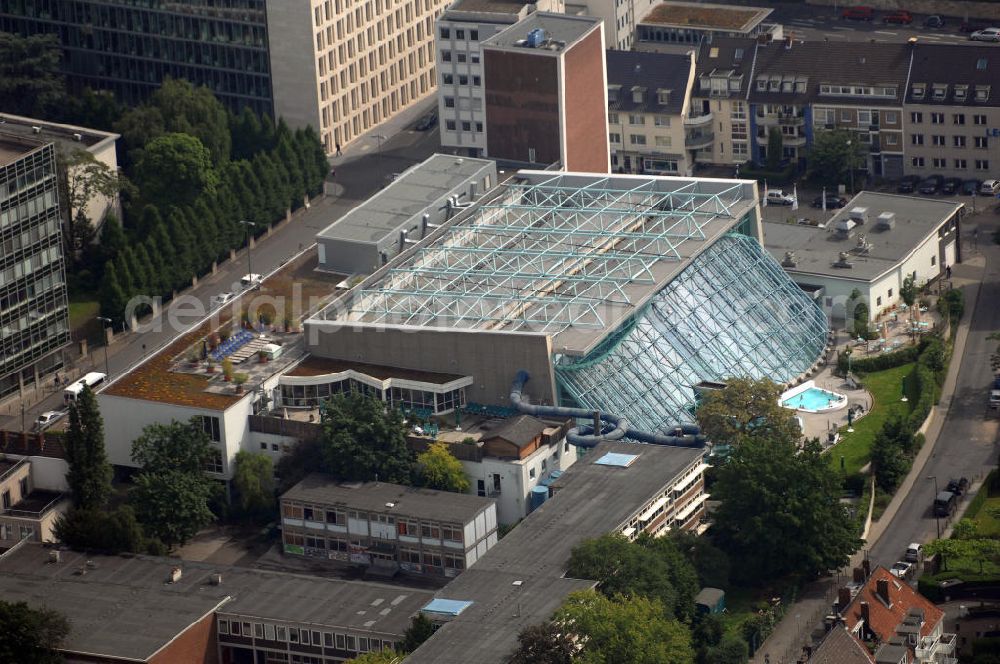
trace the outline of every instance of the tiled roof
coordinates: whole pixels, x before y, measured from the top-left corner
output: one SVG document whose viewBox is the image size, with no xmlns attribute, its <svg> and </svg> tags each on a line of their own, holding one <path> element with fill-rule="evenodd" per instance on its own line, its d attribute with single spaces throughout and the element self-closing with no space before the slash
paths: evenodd
<svg viewBox="0 0 1000 664">
<path fill-rule="evenodd" d="M 808 664 L 872 664 L 876 661 L 867 648 L 842 625 L 836 625 L 827 635 L 813 653 Z"/>
<path fill-rule="evenodd" d="M 609 105 L 612 111 L 678 115 L 682 112 L 691 68 L 691 56 L 687 54 L 673 54 L 610 50 L 606 52 L 608 86 L 620 86 L 616 100 L 609 99 Z M 634 103 L 632 92 L 634 85 L 643 88 L 642 102 Z M 666 105 L 658 103 L 658 95 L 659 90 L 670 90 Z"/>
<path fill-rule="evenodd" d="M 897 629 L 904 621 L 911 609 L 923 611 L 923 621 L 919 629 L 921 637 L 928 636 L 942 619 L 945 613 L 907 584 L 899 580 L 883 567 L 877 567 L 871 576 L 842 614 L 848 628 L 853 631 L 861 620 L 863 601 L 868 603 L 869 618 L 866 630 L 872 632 L 881 642 L 886 642 L 897 633 Z M 877 593 L 878 580 L 887 580 L 890 601 L 888 605 Z"/>
<path fill-rule="evenodd" d="M 919 44 L 916 48 L 907 97 L 907 103 L 980 106 L 1000 106 L 1000 54 L 991 45 L 971 46 L 952 44 Z M 975 92 L 976 86 L 990 86 L 989 94 L 985 100 L 977 99 Z M 931 87 L 936 84 L 946 84 L 946 91 L 943 97 L 934 97 Z M 913 98 L 914 84 L 924 84 L 925 92 L 922 98 Z M 961 86 L 966 86 L 965 95 L 957 94 Z"/>
<path fill-rule="evenodd" d="M 483 435 L 484 440 L 500 438 L 513 444 L 520 448 L 524 447 L 542 433 L 548 427 L 545 423 L 529 415 L 522 414 L 503 421 L 498 428 Z"/>
<path fill-rule="evenodd" d="M 907 44 L 856 42 L 794 42 L 789 48 L 785 40 L 758 46 L 750 91 L 751 103 L 798 104 L 819 102 L 839 104 L 864 102 L 869 105 L 888 106 L 901 105 L 913 48 Z M 820 84 L 883 86 L 896 86 L 895 98 L 877 98 L 861 96 L 819 96 Z M 779 76 L 783 79 L 806 80 L 805 92 L 756 91 L 756 81 L 761 77 Z"/>
</svg>

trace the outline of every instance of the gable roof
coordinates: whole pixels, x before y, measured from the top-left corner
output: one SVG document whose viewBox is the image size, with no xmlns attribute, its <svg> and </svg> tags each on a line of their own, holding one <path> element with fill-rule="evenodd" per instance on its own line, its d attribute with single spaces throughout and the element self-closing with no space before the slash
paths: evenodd
<svg viewBox="0 0 1000 664">
<path fill-rule="evenodd" d="M 906 95 L 907 102 L 919 104 L 963 105 L 985 107 L 1000 106 L 1000 55 L 990 46 L 971 46 L 952 44 L 920 44 L 916 47 L 910 82 Z M 990 87 L 986 100 L 976 100 L 975 86 L 986 86 Z M 946 84 L 945 96 L 935 98 L 930 91 L 935 84 Z M 913 98 L 914 84 L 925 84 L 925 92 L 922 98 Z M 967 86 L 965 97 L 955 94 L 959 86 Z"/>
<path fill-rule="evenodd" d="M 710 96 L 723 97 L 745 98 L 750 82 L 757 47 L 756 40 L 745 38 L 716 37 L 710 42 L 702 42 L 697 55 L 696 73 L 699 80 L 695 83 L 693 95 L 697 97 L 709 96 L 709 91 L 700 88 L 701 77 L 709 77 L 713 74 L 730 74 L 734 76 L 743 76 L 738 90 L 727 90 L 724 94 L 719 91 L 712 91 Z"/>
<path fill-rule="evenodd" d="M 835 625 L 815 650 L 809 660 L 809 664 L 874 664 L 875 659 L 868 650 L 843 624 Z"/>
<path fill-rule="evenodd" d="M 913 47 L 907 44 L 859 42 L 796 42 L 780 41 L 758 46 L 756 53 L 756 63 L 750 89 L 750 101 L 754 103 L 810 103 L 820 101 L 834 105 L 853 104 L 862 102 L 870 106 L 898 106 L 902 104 Z M 820 84 L 884 86 L 896 86 L 896 93 L 893 98 L 862 96 L 820 96 Z M 757 91 L 756 82 L 761 77 L 771 78 L 776 76 L 782 79 L 802 80 L 806 83 L 804 92 Z"/>
<path fill-rule="evenodd" d="M 545 423 L 529 415 L 522 414 L 505 420 L 495 430 L 484 433 L 483 441 L 500 438 L 521 448 L 528 444 L 543 432 L 548 427 Z"/>
<path fill-rule="evenodd" d="M 609 100 L 609 108 L 614 111 L 629 112 L 646 112 L 679 115 L 683 110 L 692 64 L 692 57 L 689 53 L 681 54 L 608 50 L 606 54 L 608 86 L 621 86 L 616 100 Z M 634 86 L 645 88 L 642 102 L 633 102 L 632 90 Z M 670 91 L 667 104 L 659 104 L 658 95 L 659 90 Z"/>
<path fill-rule="evenodd" d="M 919 625 L 919 637 L 928 636 L 943 618 L 944 612 L 917 592 L 907 584 L 900 581 L 881 565 L 875 569 L 868 580 L 841 614 L 852 633 L 862 620 L 862 602 L 867 602 L 869 614 L 867 629 L 875 634 L 880 641 L 887 642 L 894 636 L 906 620 L 911 610 L 922 611 L 923 618 Z M 886 604 L 877 593 L 877 585 L 880 580 L 887 581 L 890 603 Z"/>
</svg>

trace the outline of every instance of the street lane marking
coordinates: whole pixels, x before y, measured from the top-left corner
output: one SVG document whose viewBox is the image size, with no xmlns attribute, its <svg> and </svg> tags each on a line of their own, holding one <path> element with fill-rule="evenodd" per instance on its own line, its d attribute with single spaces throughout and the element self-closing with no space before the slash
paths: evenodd
<svg viewBox="0 0 1000 664">
<path fill-rule="evenodd" d="M 880 31 L 876 30 L 875 33 L 890 36 L 896 36 L 899 34 L 894 32 Z"/>
<path fill-rule="evenodd" d="M 844 31 L 848 31 L 850 32 L 855 30 L 852 28 L 836 26 L 833 26 L 832 29 L 835 30 Z"/>
</svg>

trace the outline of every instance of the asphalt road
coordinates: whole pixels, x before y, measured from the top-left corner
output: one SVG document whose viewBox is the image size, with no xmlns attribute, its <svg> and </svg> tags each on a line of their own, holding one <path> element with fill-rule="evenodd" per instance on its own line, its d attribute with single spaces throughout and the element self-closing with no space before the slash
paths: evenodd
<svg viewBox="0 0 1000 664">
<path fill-rule="evenodd" d="M 985 338 L 1000 327 L 1000 247 L 992 242 L 992 234 L 997 224 L 997 216 L 990 211 L 971 218 L 964 231 L 968 239 L 974 224 L 979 225 L 979 248 L 986 261 L 982 286 L 973 316 L 954 392 L 944 424 L 932 455 L 927 460 L 908 496 L 870 552 L 873 561 L 888 567 L 901 558 L 909 542 L 928 542 L 936 537 L 936 522 L 931 509 L 935 488 L 934 481 L 926 478 L 936 476 L 939 488 L 943 490 L 949 479 L 964 476 L 971 480 L 982 475 L 997 459 L 996 447 L 997 419 L 986 416 L 988 388 L 993 376 L 988 358 L 998 343 Z"/>
<path fill-rule="evenodd" d="M 959 26 L 965 17 L 945 17 L 945 25 L 940 28 L 923 28 L 923 22 L 927 15 L 914 13 L 912 25 L 885 24 L 882 19 L 886 12 L 877 10 L 875 18 L 872 22 L 841 19 L 841 13 L 845 7 L 865 2 L 849 3 L 832 6 L 823 6 L 799 4 L 773 4 L 774 11 L 767 20 L 782 24 L 786 34 L 808 41 L 854 41 L 905 42 L 911 37 L 917 37 L 921 42 L 940 43 L 975 44 L 996 48 L 1000 48 L 998 44 L 970 41 L 967 34 L 959 32 Z"/>
<path fill-rule="evenodd" d="M 388 182 L 388 174 L 402 171 L 439 150 L 439 134 L 437 130 L 418 132 L 412 129 L 413 123 L 431 102 L 424 101 L 389 127 L 384 126 L 379 129 L 386 136 L 379 151 L 375 140 L 362 138 L 346 148 L 343 157 L 331 158 L 332 169 L 337 173 L 328 179 L 329 205 L 313 205 L 310 210 L 298 210 L 291 222 L 276 229 L 271 236 L 259 239 L 251 253 L 252 272 L 267 274 L 313 243 L 315 234 L 374 193 Z M 183 332 L 165 325 L 162 330 L 119 335 L 109 349 L 108 363 L 112 379 Z M 227 291 L 239 291 L 239 279 L 248 272 L 246 251 L 241 251 L 235 261 L 223 263 L 216 274 L 201 279 L 197 287 L 183 293 L 202 302 L 207 310 L 211 296 Z M 23 415 L 19 401 L 9 402 L 0 407 L 0 430 L 22 430 L 22 420 L 28 428 L 42 412 L 62 408 L 61 390 L 48 382 L 45 387 L 49 392 L 47 397 L 26 405 Z M 77 367 L 84 371 L 105 371 L 104 348 L 92 348 L 88 358 L 77 361 Z M 173 302 L 166 307 L 165 315 L 177 308 Z"/>
</svg>

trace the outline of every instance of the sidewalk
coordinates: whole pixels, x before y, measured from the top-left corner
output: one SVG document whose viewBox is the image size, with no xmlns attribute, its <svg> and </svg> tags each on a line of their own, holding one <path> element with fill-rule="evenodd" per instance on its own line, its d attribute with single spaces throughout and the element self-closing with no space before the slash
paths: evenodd
<svg viewBox="0 0 1000 664">
<path fill-rule="evenodd" d="M 394 137 L 410 128 L 424 115 L 432 110 L 437 110 L 437 95 L 435 91 L 412 103 L 406 108 L 390 119 L 360 135 L 347 144 L 342 146 L 342 154 L 338 156 L 332 155 L 328 156 L 328 161 L 332 167 L 338 168 L 364 157 L 377 154 L 379 147 L 379 141 L 378 136 L 382 136 L 381 143 L 381 148 L 385 150 Z"/>
<path fill-rule="evenodd" d="M 919 477 L 928 458 L 932 455 L 955 392 L 957 377 L 981 287 L 985 264 L 983 254 L 977 254 L 955 268 L 952 281 L 955 288 L 963 288 L 966 302 L 965 315 L 957 330 L 952 358 L 938 405 L 934 407 L 921 430 L 925 433 L 926 441 L 915 459 L 911 470 L 878 521 L 872 523 L 865 545 L 868 549 L 881 537 Z M 851 559 L 849 564 L 832 577 L 822 579 L 808 585 L 802 592 L 802 598 L 788 608 L 782 620 L 750 661 L 755 664 L 764 664 L 765 654 L 770 656 L 770 664 L 794 664 L 802 651 L 802 646 L 811 642 L 811 635 L 830 608 L 842 579 L 849 577 L 851 568 L 860 566 L 865 553 L 861 549 Z"/>
</svg>

